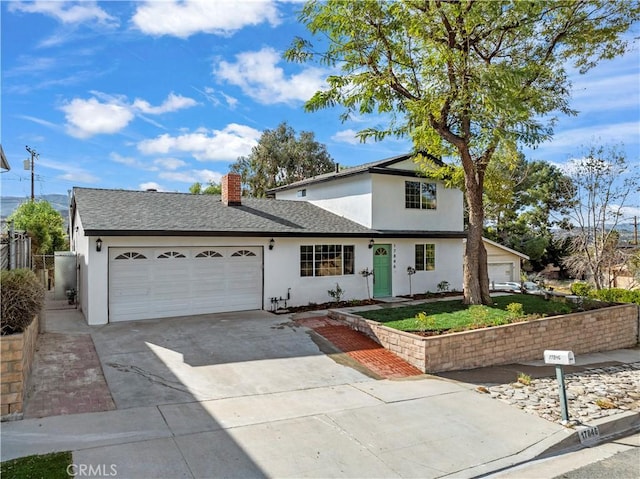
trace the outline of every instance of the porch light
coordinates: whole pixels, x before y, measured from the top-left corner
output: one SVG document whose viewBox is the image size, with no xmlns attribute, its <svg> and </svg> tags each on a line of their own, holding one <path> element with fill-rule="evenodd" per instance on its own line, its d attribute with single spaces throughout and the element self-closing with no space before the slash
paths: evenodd
<svg viewBox="0 0 640 479">
<path fill-rule="evenodd" d="M 99 237 L 96 241 L 96 251 L 99 252 L 101 251 L 103 242 L 102 241 Z"/>
<path fill-rule="evenodd" d="M 275 241 L 272 237 L 269 241 L 268 247 L 270 251 L 271 250 L 273 249 L 275 244 Z"/>
<path fill-rule="evenodd" d="M 371 249 L 372 249 L 375 243 L 374 239 L 370 239 L 369 243 L 368 244 L 368 248 Z"/>
</svg>

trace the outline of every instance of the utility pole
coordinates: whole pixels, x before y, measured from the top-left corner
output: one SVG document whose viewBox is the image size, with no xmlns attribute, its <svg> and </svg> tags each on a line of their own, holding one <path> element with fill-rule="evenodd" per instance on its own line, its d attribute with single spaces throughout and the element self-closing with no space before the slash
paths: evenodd
<svg viewBox="0 0 640 479">
<path fill-rule="evenodd" d="M 30 148 L 27 144 L 26 148 L 26 152 L 27 151 L 30 153 L 31 157 L 30 161 L 31 175 L 31 199 L 32 203 L 35 199 L 34 190 L 34 167 L 35 161 L 39 156 L 39 154 L 35 151 L 37 150 Z"/>
</svg>

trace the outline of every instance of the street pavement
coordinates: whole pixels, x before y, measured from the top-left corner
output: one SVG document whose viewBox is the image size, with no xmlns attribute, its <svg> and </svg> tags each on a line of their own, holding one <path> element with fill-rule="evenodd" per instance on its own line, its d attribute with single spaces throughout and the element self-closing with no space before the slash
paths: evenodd
<svg viewBox="0 0 640 479">
<path fill-rule="evenodd" d="M 1 460 L 56 451 L 72 450 L 75 467 L 94 472 L 93 477 L 161 478 L 240 477 L 477 477 L 507 470 L 543 456 L 581 447 L 575 430 L 545 420 L 480 393 L 473 384 L 427 375 L 397 380 L 377 380 L 338 355 L 320 349 L 310 330 L 263 311 L 123 323 L 88 328 L 73 310 L 48 314 L 46 324 L 49 331 L 91 334 L 117 410 L 34 418 L 2 423 Z M 615 425 L 600 423 L 603 437 L 639 427 L 638 413 L 619 414 Z"/>
</svg>

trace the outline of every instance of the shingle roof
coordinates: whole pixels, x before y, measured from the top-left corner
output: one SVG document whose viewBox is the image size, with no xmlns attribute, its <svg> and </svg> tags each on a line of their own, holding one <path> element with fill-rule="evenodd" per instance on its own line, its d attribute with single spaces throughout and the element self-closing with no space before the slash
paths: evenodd
<svg viewBox="0 0 640 479">
<path fill-rule="evenodd" d="M 78 188 L 74 188 L 74 206 L 78 211 L 86 235 L 228 235 L 249 234 L 256 236 L 312 236 L 316 235 L 349 236 L 371 236 L 375 231 L 303 201 L 292 201 L 269 199 L 242 198 L 242 206 L 224 206 L 219 195 L 196 195 L 184 193 L 174 193 Z"/>
</svg>

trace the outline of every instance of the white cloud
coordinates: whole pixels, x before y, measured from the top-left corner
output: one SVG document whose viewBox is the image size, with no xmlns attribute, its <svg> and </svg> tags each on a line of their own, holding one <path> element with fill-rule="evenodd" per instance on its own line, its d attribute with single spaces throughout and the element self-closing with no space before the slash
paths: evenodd
<svg viewBox="0 0 640 479">
<path fill-rule="evenodd" d="M 159 159 L 155 159 L 153 163 L 166 170 L 172 171 L 182 167 L 187 165 L 185 161 L 174 158 L 163 158 Z"/>
<path fill-rule="evenodd" d="M 208 182 L 220 183 L 223 175 L 220 173 L 205 169 L 203 170 L 191 170 L 187 172 L 163 172 L 158 175 L 160 178 L 179 182 L 190 183 L 200 182 L 201 183 L 210 183 Z"/>
<path fill-rule="evenodd" d="M 160 106 L 154 107 L 150 105 L 147 101 L 140 99 L 135 100 L 132 105 L 135 109 L 147 114 L 160 114 L 168 112 L 172 112 L 197 105 L 197 102 L 191 98 L 180 96 L 182 95 L 175 95 L 172 91 Z"/>
<path fill-rule="evenodd" d="M 262 104 L 288 103 L 295 101 L 305 101 L 311 98 L 313 94 L 324 86 L 328 71 L 313 67 L 308 68 L 297 74 L 286 76 L 284 70 L 276 65 L 281 61 L 281 57 L 276 50 L 266 47 L 259 51 L 236 54 L 236 62 L 232 63 L 222 60 L 214 68 L 213 74 L 220 80 L 240 87 L 244 93 Z"/>
<path fill-rule="evenodd" d="M 139 188 L 142 190 L 156 190 L 160 192 L 165 191 L 167 191 L 162 186 L 155 182 L 147 182 L 139 184 Z"/>
<path fill-rule="evenodd" d="M 111 134 L 116 133 L 126 127 L 134 117 L 134 115 L 128 106 L 115 103 L 101 103 L 95 98 L 91 98 L 87 100 L 76 98 L 64 105 L 61 109 L 65 112 L 65 116 L 67 121 L 67 132 L 72 136 L 79 138 L 86 138 L 98 134 Z"/>
<path fill-rule="evenodd" d="M 165 134 L 159 136 L 154 139 L 142 140 L 137 146 L 138 150 L 145 154 L 169 154 L 175 152 L 189 153 L 195 158 L 201 161 L 212 160 L 233 161 L 239 156 L 247 155 L 256 144 L 261 135 L 260 131 L 247 126 L 236 124 L 230 124 L 221 130 L 207 130 L 202 128 L 190 133 L 186 133 L 176 136 Z"/>
<path fill-rule="evenodd" d="M 352 144 L 353 145 L 357 145 L 361 144 L 360 138 L 356 137 L 357 132 L 352 129 L 343 130 L 338 132 L 330 138 L 336 142 Z"/>
<path fill-rule="evenodd" d="M 137 98 L 132 104 L 128 103 L 126 97 L 122 95 L 111 95 L 92 90 L 93 97 L 86 100 L 78 98 L 73 99 L 62 106 L 61 110 L 65 112 L 67 132 L 72 136 L 79 138 L 86 138 L 98 134 L 113 134 L 122 130 L 133 120 L 136 115 L 158 127 L 163 128 L 159 124 L 141 115 L 144 114 L 158 114 L 176 111 L 183 108 L 188 108 L 198 103 L 193 99 L 170 93 L 165 101 L 159 106 L 154 107 L 147 101 Z"/>
<path fill-rule="evenodd" d="M 221 35 L 229 35 L 246 26 L 267 22 L 274 26 L 279 23 L 278 13 L 275 2 L 266 0 L 254 1 L 235 1 L 188 0 L 184 1 L 148 1 L 139 5 L 132 19 L 133 24 L 144 33 L 155 36 L 167 35 L 185 38 L 198 33 L 207 33 Z"/>
<path fill-rule="evenodd" d="M 80 1 L 76 2 L 60 1 L 49 1 L 43 0 L 32 2 L 10 2 L 8 7 L 10 12 L 39 13 L 50 16 L 65 24 L 74 24 L 94 21 L 101 24 L 114 26 L 118 24 L 118 20 L 99 7 L 95 1 Z"/>
<path fill-rule="evenodd" d="M 74 183 L 85 183 L 94 184 L 99 182 L 101 179 L 87 171 L 77 166 L 64 162 L 57 161 L 47 158 L 43 158 L 39 160 L 39 164 L 44 167 L 64 172 L 56 178 L 64 180 Z"/>
<path fill-rule="evenodd" d="M 117 163 L 127 166 L 144 170 L 149 171 L 158 171 L 158 167 L 142 162 L 136 158 L 130 157 L 125 157 L 121 155 L 116 152 L 112 152 L 109 156 L 110 156 L 111 160 Z"/>
</svg>

